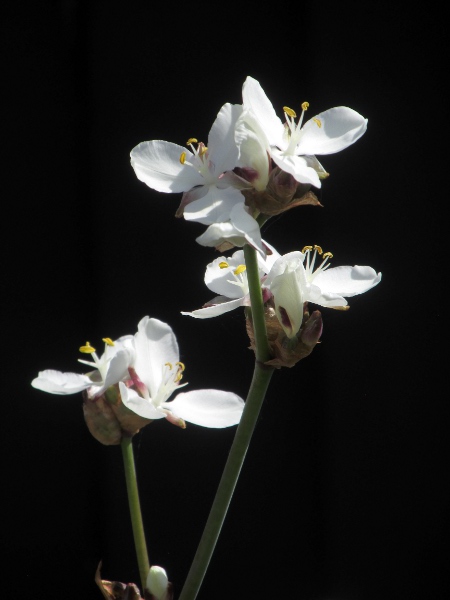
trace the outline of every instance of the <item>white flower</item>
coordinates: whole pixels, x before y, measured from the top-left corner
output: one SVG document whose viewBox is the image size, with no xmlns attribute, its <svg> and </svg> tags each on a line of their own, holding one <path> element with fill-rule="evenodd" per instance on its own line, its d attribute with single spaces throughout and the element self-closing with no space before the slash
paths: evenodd
<svg viewBox="0 0 450 600">
<path fill-rule="evenodd" d="M 238 250 L 230 257 L 221 256 L 207 265 L 204 280 L 207 287 L 218 295 L 206 303 L 202 308 L 189 312 L 182 312 L 182 314 L 198 318 L 209 318 L 223 314 L 241 306 L 250 306 L 249 290 L 243 250 Z M 257 254 L 260 280 L 262 279 L 279 256 L 275 249 L 266 242 L 264 243 L 270 254 L 264 260 Z"/>
<path fill-rule="evenodd" d="M 325 177 L 327 173 L 314 155 L 325 155 L 339 152 L 357 141 L 366 132 L 368 120 L 352 109 L 344 106 L 332 108 L 321 113 L 310 119 L 303 125 L 304 114 L 309 105 L 305 101 L 302 105 L 302 112 L 298 122 L 295 121 L 297 114 L 291 109 L 284 106 L 285 124 L 279 119 L 270 101 L 257 80 L 247 76 L 243 86 L 243 113 L 240 121 L 247 121 L 248 126 L 259 139 L 262 147 L 270 148 L 270 153 L 273 160 L 281 169 L 289 173 L 300 183 L 307 183 L 321 188 L 320 176 Z"/>
<path fill-rule="evenodd" d="M 198 425 L 213 428 L 221 428 L 234 425 L 239 422 L 244 406 L 244 401 L 234 393 L 211 389 L 205 389 L 179 393 L 172 401 L 168 402 L 171 395 L 178 389 L 188 384 L 179 384 L 183 376 L 184 364 L 180 362 L 178 344 L 175 336 L 169 325 L 157 319 L 145 317 L 140 322 L 134 338 L 135 355 L 134 366 L 129 370 L 135 389 L 131 388 L 120 381 L 119 385 L 122 401 L 130 410 L 147 419 L 155 419 L 166 418 L 171 422 L 183 427 L 185 420 Z"/>
<path fill-rule="evenodd" d="M 234 138 L 234 130 L 237 119 L 242 110 L 242 106 L 227 103 L 220 110 L 209 134 L 207 147 L 192 137 L 187 144 L 192 150 L 173 143 L 160 140 L 142 142 L 131 151 L 131 164 L 138 178 L 152 188 L 160 192 L 171 193 L 184 192 L 179 211 L 183 214 L 185 219 L 208 225 L 217 222 L 226 221 L 233 206 L 237 203 L 243 203 L 243 197 L 239 190 L 244 186 L 242 180 L 231 172 L 237 165 L 238 151 Z"/>
<path fill-rule="evenodd" d="M 104 352 L 99 359 L 95 350 L 88 342 L 79 350 L 86 354 L 91 354 L 93 361 L 78 360 L 79 362 L 92 366 L 94 370 L 86 374 L 80 374 L 69 372 L 62 372 L 54 370 L 40 371 L 38 377 L 33 380 L 31 384 L 34 388 L 54 394 L 65 395 L 78 393 L 89 388 L 90 397 L 101 395 L 108 387 L 128 378 L 128 368 L 132 360 L 133 354 L 132 340 L 134 336 L 128 335 L 113 341 L 109 338 L 104 338 L 105 346 Z"/>
<path fill-rule="evenodd" d="M 382 276 L 369 266 L 345 266 L 330 268 L 328 261 L 333 256 L 329 253 L 323 253 L 319 246 L 309 247 L 304 248 L 302 252 L 291 252 L 277 259 L 270 270 L 264 282 L 264 286 L 268 288 L 273 295 L 276 314 L 287 336 L 292 339 L 298 332 L 301 326 L 303 317 L 303 303 L 309 302 L 326 307 L 347 307 L 347 301 L 344 297 L 351 297 L 366 292 L 380 282 Z M 315 269 L 316 254 L 322 255 L 323 260 L 319 267 Z M 311 260 L 310 252 L 314 250 Z"/>
</svg>

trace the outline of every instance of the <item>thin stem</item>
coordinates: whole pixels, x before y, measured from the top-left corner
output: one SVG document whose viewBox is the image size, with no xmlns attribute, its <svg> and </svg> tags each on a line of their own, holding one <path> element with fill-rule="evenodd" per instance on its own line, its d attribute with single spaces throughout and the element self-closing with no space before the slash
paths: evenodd
<svg viewBox="0 0 450 600">
<path fill-rule="evenodd" d="M 256 358 L 253 376 L 242 416 L 235 435 L 221 479 L 194 559 L 178 600 L 195 600 L 199 591 L 208 567 L 218 539 L 257 421 L 273 371 L 262 363 L 270 357 L 265 327 L 263 302 L 256 254 L 254 249 L 249 246 L 244 247 L 252 310 L 253 324 L 255 330 Z"/>
<path fill-rule="evenodd" d="M 251 305 L 252 319 L 253 323 L 256 349 L 255 352 L 256 361 L 263 363 L 270 359 L 270 352 L 266 329 L 264 314 L 264 306 L 262 294 L 256 250 L 248 245 L 244 245 L 244 252 L 247 276 Z"/>
<path fill-rule="evenodd" d="M 146 586 L 146 581 L 150 567 L 145 538 L 141 511 L 138 490 L 132 442 L 132 437 L 123 435 L 121 444 L 124 466 L 128 498 L 134 541 L 137 557 L 141 583 L 143 593 Z"/>
</svg>

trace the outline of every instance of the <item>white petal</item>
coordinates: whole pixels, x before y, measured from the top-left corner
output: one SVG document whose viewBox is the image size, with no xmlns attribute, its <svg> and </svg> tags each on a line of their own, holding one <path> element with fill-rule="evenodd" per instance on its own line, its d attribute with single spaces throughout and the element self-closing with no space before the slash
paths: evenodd
<svg viewBox="0 0 450 600">
<path fill-rule="evenodd" d="M 209 289 L 217 294 L 224 296 L 230 299 L 241 298 L 244 294 L 242 287 L 234 284 L 236 280 L 233 271 L 240 265 L 245 264 L 244 255 L 243 250 L 239 250 L 233 254 L 233 256 L 228 258 L 223 256 L 219 257 L 207 265 L 204 279 L 205 283 Z M 222 268 L 220 265 L 226 263 L 230 266 Z"/>
<path fill-rule="evenodd" d="M 347 297 L 351 297 L 363 293 L 367 291 L 379 283 L 381 279 L 381 273 L 377 274 L 375 270 L 368 266 L 359 266 L 357 265 L 352 267 L 348 266 L 342 266 L 331 268 L 321 272 L 313 280 L 315 286 L 321 287 L 322 293 L 329 292 Z"/>
<path fill-rule="evenodd" d="M 104 383 L 101 389 L 102 392 L 109 387 L 118 383 L 119 382 L 129 378 L 128 368 L 132 362 L 133 354 L 127 350 L 121 350 L 110 361 Z"/>
<path fill-rule="evenodd" d="M 132 166 L 138 179 L 157 191 L 169 193 L 175 193 L 187 191 L 193 187 L 204 183 L 203 177 L 199 174 L 197 169 L 188 164 L 193 155 L 188 149 L 173 143 L 159 140 L 141 142 L 130 153 Z M 179 161 L 182 153 L 186 154 L 187 159 L 184 165 Z"/>
<path fill-rule="evenodd" d="M 68 372 L 62 372 L 54 370 L 46 370 L 40 372 L 37 378 L 34 379 L 31 384 L 35 388 L 50 393 L 62 395 L 67 395 L 80 392 L 92 386 L 93 382 L 85 375 Z"/>
<path fill-rule="evenodd" d="M 245 243 L 245 238 L 229 221 L 224 223 L 214 223 L 209 226 L 204 233 L 197 237 L 196 240 L 199 244 L 209 247 L 215 247 L 222 243 L 223 241 L 228 240 L 236 246 L 243 246 Z"/>
<path fill-rule="evenodd" d="M 239 155 L 238 166 L 253 169 L 258 175 L 251 183 L 252 187 L 259 191 L 264 191 L 268 185 L 270 160 L 269 156 L 270 148 L 268 140 L 250 111 L 245 111 L 237 123 L 236 128 L 235 137 L 239 150 Z"/>
<path fill-rule="evenodd" d="M 183 215 L 186 220 L 197 222 L 207 225 L 218 222 L 224 222 L 229 220 L 232 208 L 238 203 L 243 203 L 244 199 L 242 193 L 238 190 L 233 188 L 219 189 L 214 185 L 210 185 L 206 195 L 199 199 L 191 202 L 185 207 Z"/>
<path fill-rule="evenodd" d="M 273 263 L 269 273 L 265 281 L 265 285 L 269 287 L 274 278 L 284 273 L 287 267 L 291 270 L 302 269 L 305 255 L 299 251 L 293 251 L 277 258 Z"/>
<path fill-rule="evenodd" d="M 293 176 L 299 183 L 308 183 L 318 188 L 321 188 L 321 182 L 317 173 L 316 170 L 309 166 L 307 161 L 303 156 L 287 155 L 276 149 L 272 149 L 272 156 L 273 160 L 280 168 Z"/>
<path fill-rule="evenodd" d="M 164 365 L 168 362 L 174 364 L 179 361 L 179 353 L 178 344 L 174 333 L 169 325 L 155 318 L 150 318 L 147 316 L 142 319 L 138 326 L 138 331 L 135 335 L 135 341 L 136 355 L 134 367 L 139 377 L 145 384 L 149 390 L 151 397 L 155 397 L 161 384 Z"/>
<path fill-rule="evenodd" d="M 245 237 L 246 241 L 259 252 L 264 259 L 265 257 L 265 250 L 262 242 L 259 224 L 257 222 L 246 210 L 244 203 L 240 204 L 236 204 L 233 208 L 230 215 L 230 220 L 234 228 Z"/>
<path fill-rule="evenodd" d="M 194 424 L 206 427 L 215 428 L 222 428 L 231 426 L 239 423 L 245 404 L 243 400 L 234 393 L 211 389 L 202 389 L 178 394 L 174 400 L 163 405 L 179 417 Z"/>
<path fill-rule="evenodd" d="M 165 416 L 164 412 L 157 409 L 154 406 L 150 401 L 140 396 L 133 389 L 128 388 L 121 381 L 119 385 L 122 402 L 126 407 L 140 416 L 149 419 L 157 419 L 164 418 Z"/>
<path fill-rule="evenodd" d="M 212 302 L 216 301 L 218 303 L 199 309 L 197 309 L 191 312 L 181 312 L 181 314 L 191 316 L 197 318 L 209 318 L 217 316 L 233 310 L 238 307 L 243 306 L 245 301 L 245 297 L 240 298 L 228 301 L 228 299 L 224 299 L 220 302 L 217 301 L 217 298 L 211 301 Z"/>
<path fill-rule="evenodd" d="M 308 155 L 324 155 L 334 153 L 343 150 L 358 140 L 366 132 L 368 120 L 352 109 L 347 107 L 342 106 L 330 109 L 318 115 L 304 124 L 300 141 L 297 147 L 297 153 Z M 317 124 L 316 119 L 320 122 L 321 126 Z"/>
<path fill-rule="evenodd" d="M 283 142 L 283 137 L 284 127 L 282 122 L 277 116 L 272 104 L 265 93 L 258 81 L 248 75 L 243 85 L 243 103 L 244 109 L 251 109 L 256 118 L 268 139 L 270 144 L 280 146 Z"/>
<path fill-rule="evenodd" d="M 236 165 L 238 156 L 238 150 L 234 138 L 234 130 L 236 122 L 242 111 L 242 105 L 234 105 L 227 103 L 221 108 L 213 125 L 210 131 L 208 139 L 208 157 L 214 166 L 214 176 L 219 177 L 222 172 L 234 169 Z"/>
</svg>

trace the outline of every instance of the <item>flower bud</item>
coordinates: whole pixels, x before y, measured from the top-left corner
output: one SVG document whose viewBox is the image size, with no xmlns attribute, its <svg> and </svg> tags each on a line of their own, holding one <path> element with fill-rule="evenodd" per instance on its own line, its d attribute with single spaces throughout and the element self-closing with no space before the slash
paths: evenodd
<svg viewBox="0 0 450 600">
<path fill-rule="evenodd" d="M 308 319 L 307 319 L 300 332 L 300 339 L 302 343 L 308 347 L 313 348 L 319 340 L 322 334 L 323 328 L 323 322 L 321 313 L 317 310 L 315 310 Z"/>
<path fill-rule="evenodd" d="M 322 317 L 320 311 L 315 310 L 310 317 L 307 307 L 307 302 L 304 306 L 303 319 L 303 323 L 298 333 L 293 338 L 288 338 L 276 314 L 274 307 L 269 302 L 265 307 L 265 319 L 267 335 L 272 358 L 264 364 L 277 368 L 293 366 L 302 359 L 307 357 L 312 351 L 319 340 L 322 333 Z M 251 344 L 251 348 L 255 351 L 255 345 L 253 329 L 253 324 L 250 317 L 247 314 L 246 324 L 247 332 L 249 336 Z"/>
<path fill-rule="evenodd" d="M 83 392 L 83 410 L 86 423 L 91 434 L 101 443 L 105 445 L 120 445 L 123 435 L 129 436 L 133 436 L 143 427 L 152 422 L 152 420 L 141 417 L 126 407 L 122 402 L 118 386 L 114 385 L 107 389 L 103 395 L 96 397 L 90 397 L 87 390 Z"/>
<path fill-rule="evenodd" d="M 172 585 L 168 580 L 166 572 L 162 567 L 156 566 L 152 566 L 147 577 L 146 586 L 146 592 L 149 592 L 148 600 L 172 600 L 173 596 Z"/>
</svg>

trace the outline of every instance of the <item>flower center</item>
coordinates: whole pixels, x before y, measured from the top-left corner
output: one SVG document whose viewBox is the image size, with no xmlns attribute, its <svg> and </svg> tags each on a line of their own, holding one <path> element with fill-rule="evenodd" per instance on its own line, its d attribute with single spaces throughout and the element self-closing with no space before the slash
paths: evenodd
<svg viewBox="0 0 450 600">
<path fill-rule="evenodd" d="M 302 110 L 298 123 L 296 123 L 297 114 L 294 110 L 286 106 L 283 107 L 286 119 L 286 125 L 287 147 L 284 153 L 287 155 L 294 155 L 297 146 L 302 136 L 302 127 L 305 113 L 309 106 L 309 102 L 303 102 L 301 106 Z M 321 120 L 314 118 L 313 120 L 320 128 L 322 125 Z"/>
<path fill-rule="evenodd" d="M 246 265 L 241 264 L 234 268 L 231 272 L 234 277 L 234 280 L 227 280 L 227 282 L 237 286 L 242 289 L 243 295 L 247 295 L 249 293 L 248 280 L 246 272 Z M 225 260 L 218 264 L 221 269 L 229 268 L 231 270 L 232 268 Z"/>
<path fill-rule="evenodd" d="M 321 247 L 317 245 L 312 246 L 306 246 L 302 249 L 302 253 L 306 255 L 306 264 L 305 266 L 306 276 L 308 283 L 311 283 L 316 276 L 321 272 L 329 268 L 330 264 L 328 261 L 329 259 L 333 258 L 333 254 L 329 252 L 324 253 Z M 317 253 L 322 257 L 322 263 L 314 270 Z M 313 255 L 311 259 L 311 252 L 313 252 Z"/>
<path fill-rule="evenodd" d="M 85 345 L 80 347 L 78 350 L 84 354 L 89 354 L 93 357 L 93 361 L 87 361 L 80 359 L 78 359 L 79 362 L 93 367 L 97 369 L 100 373 L 103 382 L 105 378 L 108 368 L 109 363 L 113 356 L 112 353 L 109 357 L 106 349 L 115 345 L 111 338 L 103 338 L 102 340 L 105 344 L 105 349 L 104 353 L 101 358 L 99 358 L 94 347 L 93 348 L 88 340 Z"/>
<path fill-rule="evenodd" d="M 196 169 L 205 179 L 209 176 L 209 164 L 210 163 L 206 162 L 208 149 L 204 143 L 199 141 L 195 138 L 191 138 L 187 141 L 186 145 L 190 147 L 194 155 L 193 161 L 186 163 L 186 153 L 182 152 L 180 156 L 180 163 L 189 165 Z M 197 144 L 197 147 L 194 145 Z"/>
<path fill-rule="evenodd" d="M 183 384 L 180 386 L 180 382 L 183 377 L 183 373 L 185 370 L 185 365 L 181 362 L 176 362 L 174 366 L 172 363 L 167 362 L 162 367 L 162 380 L 155 397 L 151 399 L 153 405 L 157 408 L 161 406 L 172 394 L 176 388 L 181 387 L 188 384 Z"/>
</svg>

